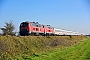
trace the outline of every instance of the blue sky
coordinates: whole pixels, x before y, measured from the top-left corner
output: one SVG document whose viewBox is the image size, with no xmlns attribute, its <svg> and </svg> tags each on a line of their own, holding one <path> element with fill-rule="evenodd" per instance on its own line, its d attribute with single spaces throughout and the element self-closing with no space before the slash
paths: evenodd
<svg viewBox="0 0 90 60">
<path fill-rule="evenodd" d="M 16 28 L 15 31 L 19 31 L 19 24 L 23 21 L 28 21 L 32 22 L 32 21 L 41 23 L 42 24 L 49 24 L 54 27 L 68 30 L 80 32 L 81 33 L 90 34 L 90 26 L 89 28 L 90 24 L 90 0 L 0 0 L 0 20 L 1 24 L 0 22 L 0 27 L 2 27 L 6 24 L 3 22 L 13 20 L 13 24 L 14 24 Z"/>
</svg>

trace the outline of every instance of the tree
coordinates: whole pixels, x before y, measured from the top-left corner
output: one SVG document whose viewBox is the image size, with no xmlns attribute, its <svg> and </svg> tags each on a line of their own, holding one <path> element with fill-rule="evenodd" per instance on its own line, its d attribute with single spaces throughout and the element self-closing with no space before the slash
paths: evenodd
<svg viewBox="0 0 90 60">
<path fill-rule="evenodd" d="M 1 28 L 1 29 L 3 33 L 3 35 L 15 35 L 15 32 L 13 32 L 15 28 L 12 22 L 13 21 L 7 22 L 6 20 L 5 25 L 7 25 L 3 27 L 5 28 Z"/>
</svg>

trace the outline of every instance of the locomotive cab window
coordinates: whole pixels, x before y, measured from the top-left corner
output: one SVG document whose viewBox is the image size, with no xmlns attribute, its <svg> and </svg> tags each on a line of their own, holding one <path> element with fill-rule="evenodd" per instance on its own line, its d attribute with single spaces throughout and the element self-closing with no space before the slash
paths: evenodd
<svg viewBox="0 0 90 60">
<path fill-rule="evenodd" d="M 21 23 L 20 26 L 28 26 L 28 23 Z"/>
</svg>

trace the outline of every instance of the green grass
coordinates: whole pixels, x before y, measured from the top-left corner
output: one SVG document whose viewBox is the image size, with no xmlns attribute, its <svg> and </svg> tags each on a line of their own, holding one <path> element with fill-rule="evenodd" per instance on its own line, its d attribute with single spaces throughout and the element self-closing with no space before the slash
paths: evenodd
<svg viewBox="0 0 90 60">
<path fill-rule="evenodd" d="M 70 56 L 65 54 L 69 54 L 67 53 L 72 51 L 71 49 L 71 51 L 63 48 L 69 48 L 67 47 L 73 46 L 81 42 L 82 42 L 83 39 L 87 39 L 87 37 L 85 36 L 72 36 L 72 38 L 71 38 L 68 36 L 52 36 L 48 37 L 40 36 L 17 36 L 19 37 L 15 36 L 0 36 L 0 60 L 21 60 L 30 59 L 28 60 L 33 59 L 37 59 L 35 60 L 39 59 L 43 60 L 40 58 L 45 58 L 45 56 L 47 60 L 49 59 L 51 60 L 52 56 L 53 56 L 53 60 L 55 59 L 54 57 L 61 59 L 60 58 L 60 57 L 63 58 L 64 58 L 65 55 L 67 57 L 68 56 Z M 65 53 L 63 53 L 63 51 L 67 51 L 66 50 L 68 51 Z M 59 57 L 57 56 L 59 55 L 61 56 Z M 60 49 L 60 51 L 57 50 Z M 54 55 L 55 53 L 56 55 L 56 56 Z M 61 55 L 59 54 L 63 54 Z M 31 58 L 28 58 L 29 57 Z"/>
<path fill-rule="evenodd" d="M 35 55 L 37 56 L 34 55 L 29 57 L 27 57 L 27 59 L 36 60 L 90 60 L 90 38 L 86 40 L 85 40 L 78 44 L 74 46 L 66 48 L 60 49 L 62 48 L 58 48 L 48 52 L 41 54 L 37 55 L 39 56 Z"/>
</svg>

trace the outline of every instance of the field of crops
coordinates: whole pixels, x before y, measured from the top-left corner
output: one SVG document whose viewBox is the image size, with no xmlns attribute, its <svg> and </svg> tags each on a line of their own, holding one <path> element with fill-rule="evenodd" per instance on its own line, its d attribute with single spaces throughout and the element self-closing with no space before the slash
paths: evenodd
<svg viewBox="0 0 90 60">
<path fill-rule="evenodd" d="M 14 60 L 12 59 L 17 60 L 23 60 L 27 59 L 32 60 L 32 59 L 37 60 L 37 59 L 39 60 L 39 59 L 43 60 L 41 59 L 50 60 L 59 60 L 57 59 L 61 60 L 59 59 L 63 60 L 68 59 L 69 56 L 70 58 L 71 59 L 76 58 L 78 56 L 82 55 L 80 51 L 82 50 L 85 51 L 86 48 L 80 48 L 86 43 L 83 43 L 84 40 L 86 41 L 87 44 L 87 41 L 90 42 L 89 40 L 86 40 L 84 39 L 88 39 L 87 38 L 86 36 L 72 36 L 71 38 L 68 36 L 52 36 L 48 37 L 40 36 L 18 36 L 20 37 L 14 36 L 0 36 L 0 60 L 11 60 L 9 59 Z M 87 46 L 89 44 L 88 42 Z M 80 44 L 80 46 L 77 45 Z M 77 53 L 78 53 L 78 55 L 76 55 Z M 77 47 L 72 47 L 75 46 Z M 80 52 L 80 55 L 79 53 L 78 52 Z M 84 54 L 86 53 L 82 53 Z M 72 57 L 70 57 L 71 55 Z"/>
</svg>

